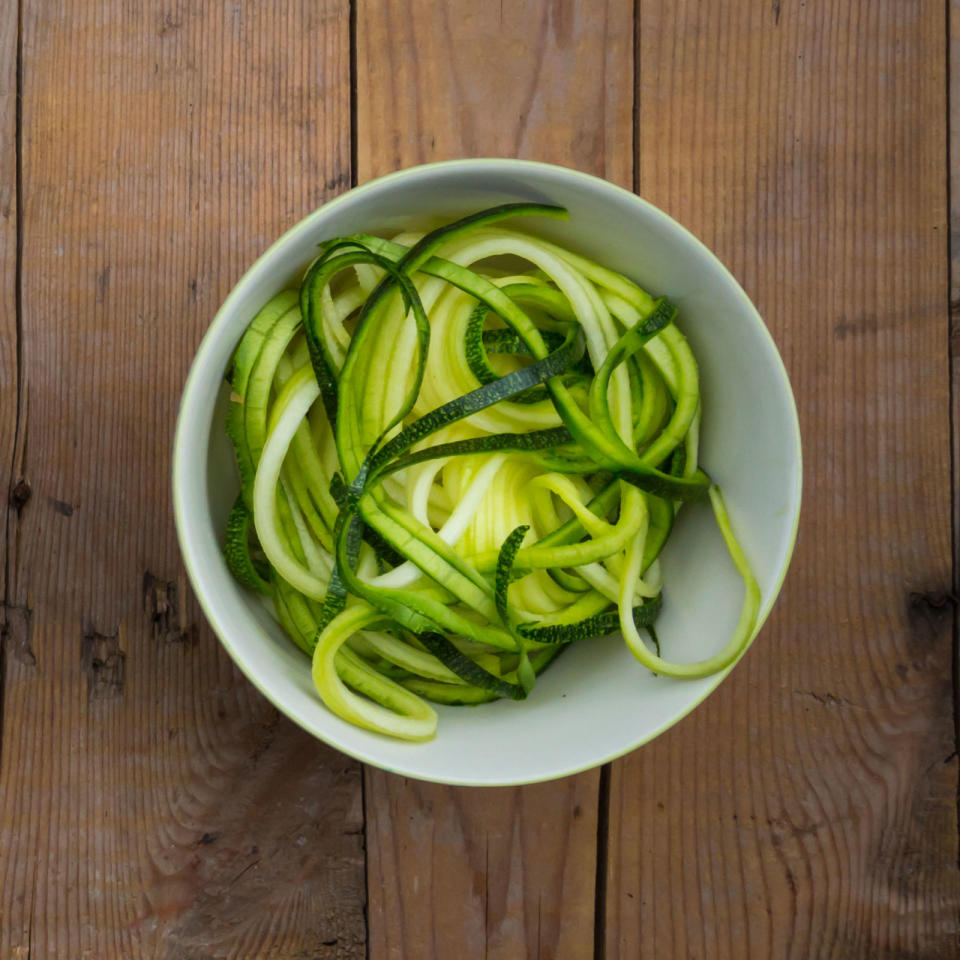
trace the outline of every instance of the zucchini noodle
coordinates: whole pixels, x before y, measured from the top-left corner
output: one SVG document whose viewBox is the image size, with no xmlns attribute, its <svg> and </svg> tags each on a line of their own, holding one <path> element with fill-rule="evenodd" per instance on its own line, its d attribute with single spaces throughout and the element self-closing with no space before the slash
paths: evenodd
<svg viewBox="0 0 960 960">
<path fill-rule="evenodd" d="M 627 278 L 554 244 L 502 225 L 514 216 L 566 218 L 564 209 L 538 204 L 510 204 L 479 212 L 426 234 L 404 233 L 391 240 L 364 234 L 325 241 L 297 290 L 284 291 L 259 310 L 233 355 L 227 430 L 236 452 L 241 489 L 228 523 L 224 556 L 240 584 L 271 597 L 279 624 L 312 660 L 313 684 L 326 706 L 344 720 L 384 735 L 418 742 L 435 736 L 438 704 L 472 704 L 529 697 L 538 676 L 569 643 L 618 632 L 642 666 L 666 677 L 694 678 L 725 670 L 741 655 L 755 630 L 761 594 L 730 523 L 720 491 L 699 467 L 698 448 L 702 411 L 697 363 L 666 298 L 655 299 Z M 745 590 L 740 622 L 722 650 L 698 663 L 677 663 L 662 656 L 652 627 L 663 605 L 660 555 L 683 503 L 706 496 Z"/>
</svg>

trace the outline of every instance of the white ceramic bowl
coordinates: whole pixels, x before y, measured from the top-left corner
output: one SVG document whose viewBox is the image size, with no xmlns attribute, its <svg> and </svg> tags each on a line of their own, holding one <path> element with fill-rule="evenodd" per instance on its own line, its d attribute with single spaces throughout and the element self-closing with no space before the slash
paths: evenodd
<svg viewBox="0 0 960 960">
<path fill-rule="evenodd" d="M 289 717 L 322 740 L 363 761 L 411 777 L 458 784 L 491 785 L 541 781 L 588 769 L 632 750 L 669 728 L 714 690 L 726 674 L 695 681 L 654 678 L 632 657 L 618 637 L 575 644 L 548 670 L 525 703 L 502 701 L 477 707 L 441 707 L 437 738 L 425 745 L 402 742 L 359 729 L 329 712 L 314 691 L 308 663 L 260 604 L 233 581 L 219 551 L 226 518 L 238 487 L 232 452 L 223 429 L 228 394 L 222 376 L 237 341 L 260 306 L 282 288 L 295 282 L 323 239 L 348 233 L 392 231 L 430 218 L 451 218 L 505 201 L 532 200 L 561 204 L 570 210 L 570 221 L 528 221 L 529 228 L 630 276 L 654 294 L 669 294 L 700 364 L 703 397 L 702 464 L 723 489 L 734 526 L 763 591 L 761 625 L 774 603 L 787 569 L 797 530 L 801 488 L 801 454 L 798 419 L 786 371 L 765 325 L 741 287 L 705 246 L 662 211 L 621 188 L 576 171 L 538 163 L 485 159 L 432 164 L 395 173 L 352 190 L 323 206 L 287 232 L 252 266 L 220 308 L 200 346 L 183 393 L 175 440 L 173 482 L 176 522 L 186 568 L 206 616 L 233 659 L 259 690 Z M 696 661 L 723 647 L 737 620 L 744 591 L 705 504 L 685 507 L 663 556 L 665 604 L 657 629 L 668 657 Z"/>
</svg>

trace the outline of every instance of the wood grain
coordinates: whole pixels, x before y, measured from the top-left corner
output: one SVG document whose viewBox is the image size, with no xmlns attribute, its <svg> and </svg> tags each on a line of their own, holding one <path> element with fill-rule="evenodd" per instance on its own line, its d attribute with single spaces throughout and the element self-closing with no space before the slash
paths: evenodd
<svg viewBox="0 0 960 960">
<path fill-rule="evenodd" d="M 639 56 L 640 191 L 698 233 L 729 265 L 751 294 L 781 347 L 797 395 L 805 446 L 805 497 L 797 553 L 778 609 L 745 661 L 710 700 L 670 733 L 612 768 L 606 950 L 607 957 L 816 958 L 951 958 L 960 955 L 960 874 L 958 870 L 957 775 L 951 684 L 952 638 L 946 270 L 944 7 L 891 0 L 839 4 L 816 0 L 757 3 L 640 0 Z"/>
<path fill-rule="evenodd" d="M 169 491 L 169 451 L 179 393 L 194 349 L 221 300 L 253 258 L 281 231 L 350 181 L 348 27 L 346 2 L 175 4 L 23 2 L 23 412 L 15 479 L 23 478 L 33 493 L 10 527 L 8 609 L 24 610 L 17 632 L 7 629 L 0 807 L 0 956 L 38 960 L 362 957 L 365 947 L 360 768 L 282 720 L 236 671 L 203 621 L 185 581 L 173 532 Z M 10 30 L 0 28 L 4 210 L 9 206 Z M 2 344 L 4 405 L 10 396 L 9 291 L 3 274 Z M 9 456 L 9 418 L 4 408 L 0 457 Z M 9 266 L 9 218 L 3 217 L 4 269 Z"/>
<path fill-rule="evenodd" d="M 361 181 L 416 163 L 464 157 L 505 156 L 548 161 L 585 170 L 627 186 L 632 182 L 632 70 L 633 7 L 627 0 L 598 0 L 587 7 L 573 0 L 524 0 L 479 4 L 456 0 L 439 4 L 426 0 L 367 1 L 358 4 L 357 55 L 357 93 L 358 171 Z"/>
<path fill-rule="evenodd" d="M 951 386 L 953 545 L 954 650 L 954 703 L 957 746 L 960 750 L 960 118 L 956 112 L 960 107 L 960 0 L 949 0 L 948 9 L 948 149 L 948 178 L 950 203 L 949 218 L 950 285 L 949 289 Z M 960 779 L 958 779 L 958 807 L 960 807 Z"/>
<path fill-rule="evenodd" d="M 583 5 L 563 0 L 528 0 L 512 4 L 433 3 L 392 0 L 383 4 L 360 3 L 357 30 L 358 175 L 361 181 L 405 165 L 464 156 L 520 156 L 579 167 L 630 186 L 632 174 L 632 3 L 610 2 Z M 370 958 L 386 958 L 582 958 L 593 953 L 599 775 L 596 771 L 567 781 L 530 788 L 476 791 L 421 784 L 367 769 L 366 790 Z"/>
<path fill-rule="evenodd" d="M 367 767 L 366 794 L 370 958 L 450 958 L 583 957 L 593 954 L 597 785 L 596 775 L 584 775 L 534 787 L 486 789 L 450 788 L 406 780 Z"/>
<path fill-rule="evenodd" d="M 4 498 L 0 507 L 4 524 L 0 532 L 3 543 L 0 553 L 0 720 L 3 714 L 3 650 L 5 639 L 18 619 L 17 611 L 8 612 L 6 526 L 15 520 L 21 489 L 15 498 L 10 480 L 19 414 L 18 355 L 18 258 L 17 135 L 18 38 L 19 12 L 16 4 L 7 3 L 0 12 L 0 489 Z M 0 762 L 2 762 L 2 739 L 0 739 Z"/>
</svg>

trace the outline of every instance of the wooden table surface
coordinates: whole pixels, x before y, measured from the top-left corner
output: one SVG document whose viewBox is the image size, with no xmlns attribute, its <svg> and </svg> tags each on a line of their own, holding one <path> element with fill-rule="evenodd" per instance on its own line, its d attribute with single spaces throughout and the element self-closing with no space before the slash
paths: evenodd
<svg viewBox="0 0 960 960">
<path fill-rule="evenodd" d="M 960 385 L 960 121 L 950 125 L 949 103 L 960 104 L 960 0 L 436 0 L 6 1 L 0 7 L 0 485 L 9 491 L 2 550 L 2 738 L 0 742 L 0 960 L 515 958 L 955 958 L 960 956 L 956 636 Z M 703 706 L 651 745 L 605 768 L 545 786 L 477 791 L 422 784 L 364 768 L 312 739 L 281 716 L 240 676 L 204 621 L 181 567 L 170 510 L 170 447 L 179 394 L 195 348 L 220 302 L 255 257 L 289 225 L 351 185 L 424 160 L 481 155 L 530 157 L 580 168 L 636 190 L 688 226 L 719 254 L 754 299 L 781 349 L 796 392 L 805 444 L 805 503 L 794 562 L 776 612 L 741 666 Z"/>
</svg>

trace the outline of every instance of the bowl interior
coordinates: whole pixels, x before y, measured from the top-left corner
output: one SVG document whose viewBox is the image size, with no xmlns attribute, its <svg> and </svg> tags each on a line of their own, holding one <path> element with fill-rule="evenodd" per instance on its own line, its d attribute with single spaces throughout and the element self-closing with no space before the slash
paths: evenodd
<svg viewBox="0 0 960 960">
<path fill-rule="evenodd" d="M 240 668 L 288 716 L 327 742 L 369 763 L 413 777 L 456 783 L 497 784 L 540 781 L 592 767 L 651 739 L 689 711 L 721 681 L 720 676 L 690 682 L 655 678 L 634 660 L 618 637 L 574 644 L 544 675 L 530 698 L 522 703 L 498 702 L 473 708 L 441 708 L 437 738 L 428 744 L 404 744 L 354 727 L 329 713 L 313 691 L 308 661 L 289 643 L 265 606 L 234 583 L 219 553 L 226 517 L 238 486 L 231 448 L 222 428 L 228 397 L 222 374 L 238 339 L 257 310 L 273 293 L 296 281 L 322 239 L 363 230 L 388 234 L 428 218 L 450 218 L 501 202 L 524 199 L 560 203 L 570 210 L 570 221 L 516 222 L 627 274 L 655 294 L 668 294 L 679 308 L 679 323 L 699 360 L 703 391 L 702 463 L 724 492 L 733 523 L 761 586 L 764 618 L 780 587 L 793 546 L 800 501 L 800 443 L 794 400 L 778 353 L 754 307 L 727 271 L 696 239 L 654 207 L 602 181 L 564 169 L 512 161 L 468 161 L 417 168 L 376 181 L 327 204 L 284 236 L 252 267 L 221 308 L 198 352 L 182 401 L 175 448 L 174 481 L 177 524 L 187 568 L 208 618 Z M 684 509 L 664 554 L 664 609 L 657 628 L 667 657 L 678 660 L 701 659 L 723 646 L 738 619 L 743 590 L 706 504 Z"/>
</svg>

